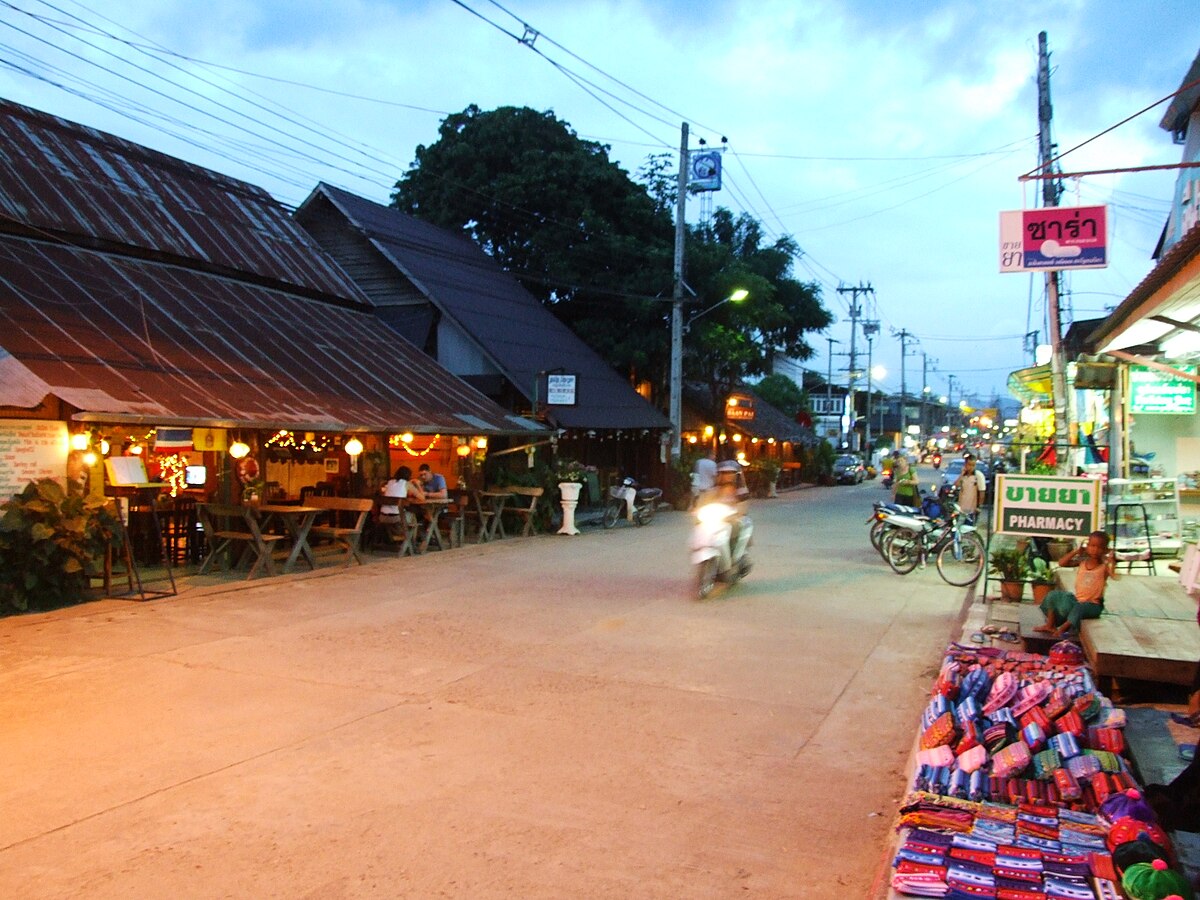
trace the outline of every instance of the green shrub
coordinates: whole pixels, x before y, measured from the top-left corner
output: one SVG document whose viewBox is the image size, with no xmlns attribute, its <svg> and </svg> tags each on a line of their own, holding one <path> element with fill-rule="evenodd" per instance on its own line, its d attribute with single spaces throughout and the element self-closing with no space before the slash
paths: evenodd
<svg viewBox="0 0 1200 900">
<path fill-rule="evenodd" d="M 107 549 L 121 547 L 119 521 L 104 504 L 89 503 L 81 496 L 67 494 L 59 483 L 49 478 L 29 483 L 25 489 L 0 506 L 0 613 L 50 608 L 77 603 L 85 599 L 89 575 L 103 560 Z"/>
</svg>

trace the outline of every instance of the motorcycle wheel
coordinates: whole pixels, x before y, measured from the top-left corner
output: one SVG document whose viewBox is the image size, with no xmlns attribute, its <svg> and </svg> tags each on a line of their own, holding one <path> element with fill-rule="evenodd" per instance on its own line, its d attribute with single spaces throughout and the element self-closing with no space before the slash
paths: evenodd
<svg viewBox="0 0 1200 900">
<path fill-rule="evenodd" d="M 886 520 L 878 519 L 871 524 L 869 531 L 869 536 L 872 547 L 878 552 L 880 549 L 881 540 L 887 525 Z"/>
<path fill-rule="evenodd" d="M 613 501 L 610 501 L 606 506 L 603 513 L 602 523 L 604 528 L 609 529 L 613 528 L 620 517 L 622 508 L 622 503 Z"/>
<path fill-rule="evenodd" d="M 896 532 L 904 529 L 890 522 L 885 522 L 879 534 L 878 544 L 876 548 L 882 559 L 886 561 L 888 544 Z"/>
<path fill-rule="evenodd" d="M 713 590 L 717 581 L 718 569 L 718 559 L 714 557 L 697 564 L 697 595 L 699 599 L 705 599 Z"/>
<path fill-rule="evenodd" d="M 654 516 L 654 509 L 651 504 L 636 510 L 634 516 L 634 521 L 637 526 L 642 526 L 651 522 Z"/>
<path fill-rule="evenodd" d="M 917 566 L 920 559 L 920 547 L 921 537 L 917 532 L 903 528 L 896 528 L 890 535 L 885 547 L 886 551 L 884 558 L 892 569 L 898 574 L 904 575 L 913 571 Z"/>
<path fill-rule="evenodd" d="M 983 571 L 986 552 L 982 538 L 974 532 L 968 532 L 961 535 L 959 547 L 960 551 L 956 556 L 953 541 L 947 542 L 939 551 L 936 562 L 938 572 L 947 583 L 957 586 L 967 586 L 977 581 Z"/>
</svg>

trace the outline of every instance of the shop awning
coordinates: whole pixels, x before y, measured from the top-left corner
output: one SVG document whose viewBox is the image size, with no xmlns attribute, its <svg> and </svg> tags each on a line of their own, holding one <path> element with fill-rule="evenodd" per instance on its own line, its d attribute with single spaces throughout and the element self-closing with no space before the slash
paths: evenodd
<svg viewBox="0 0 1200 900">
<path fill-rule="evenodd" d="M 1010 392 L 1013 396 L 1025 403 L 1051 400 L 1053 393 L 1051 368 L 1049 364 L 1045 364 L 1015 371 L 1010 374 L 1007 385 Z"/>
<path fill-rule="evenodd" d="M 318 431 L 408 431 L 431 434 L 529 434 L 543 427 L 510 414 L 381 325 L 372 315 L 300 296 L 292 292 L 183 267 L 9 235 L 0 238 L 0 405 L 30 409 L 51 395 L 79 410 L 78 420 L 189 426 L 277 428 Z"/>
</svg>

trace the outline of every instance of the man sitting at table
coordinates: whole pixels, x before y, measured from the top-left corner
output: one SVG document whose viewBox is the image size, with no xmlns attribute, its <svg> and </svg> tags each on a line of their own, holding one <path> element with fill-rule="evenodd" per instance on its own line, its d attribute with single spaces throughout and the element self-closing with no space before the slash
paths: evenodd
<svg viewBox="0 0 1200 900">
<path fill-rule="evenodd" d="M 442 475 L 432 472 L 429 464 L 424 463 L 419 466 L 418 475 L 426 499 L 448 499 L 447 483 Z"/>
</svg>

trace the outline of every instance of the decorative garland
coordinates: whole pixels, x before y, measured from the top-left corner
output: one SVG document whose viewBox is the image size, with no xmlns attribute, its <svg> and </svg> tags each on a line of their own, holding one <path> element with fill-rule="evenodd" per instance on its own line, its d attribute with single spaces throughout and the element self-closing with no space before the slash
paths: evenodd
<svg viewBox="0 0 1200 900">
<path fill-rule="evenodd" d="M 169 492 L 171 497 L 176 497 L 182 491 L 186 489 L 186 471 L 187 457 L 178 453 L 158 457 L 158 462 L 160 469 L 160 478 L 169 485 Z"/>
<path fill-rule="evenodd" d="M 405 433 L 406 434 L 394 434 L 389 437 L 389 446 L 393 448 L 402 448 L 411 456 L 417 458 L 423 457 L 435 449 L 440 438 L 440 434 L 435 434 L 427 447 L 421 451 L 416 451 L 411 448 L 410 443 L 413 439 L 413 435 Z"/>
<path fill-rule="evenodd" d="M 325 435 L 315 435 L 311 441 L 306 437 L 297 441 L 294 433 L 285 429 L 281 429 L 264 443 L 267 448 L 276 447 L 283 449 L 307 450 L 317 453 L 324 453 L 331 445 L 331 439 Z"/>
</svg>

